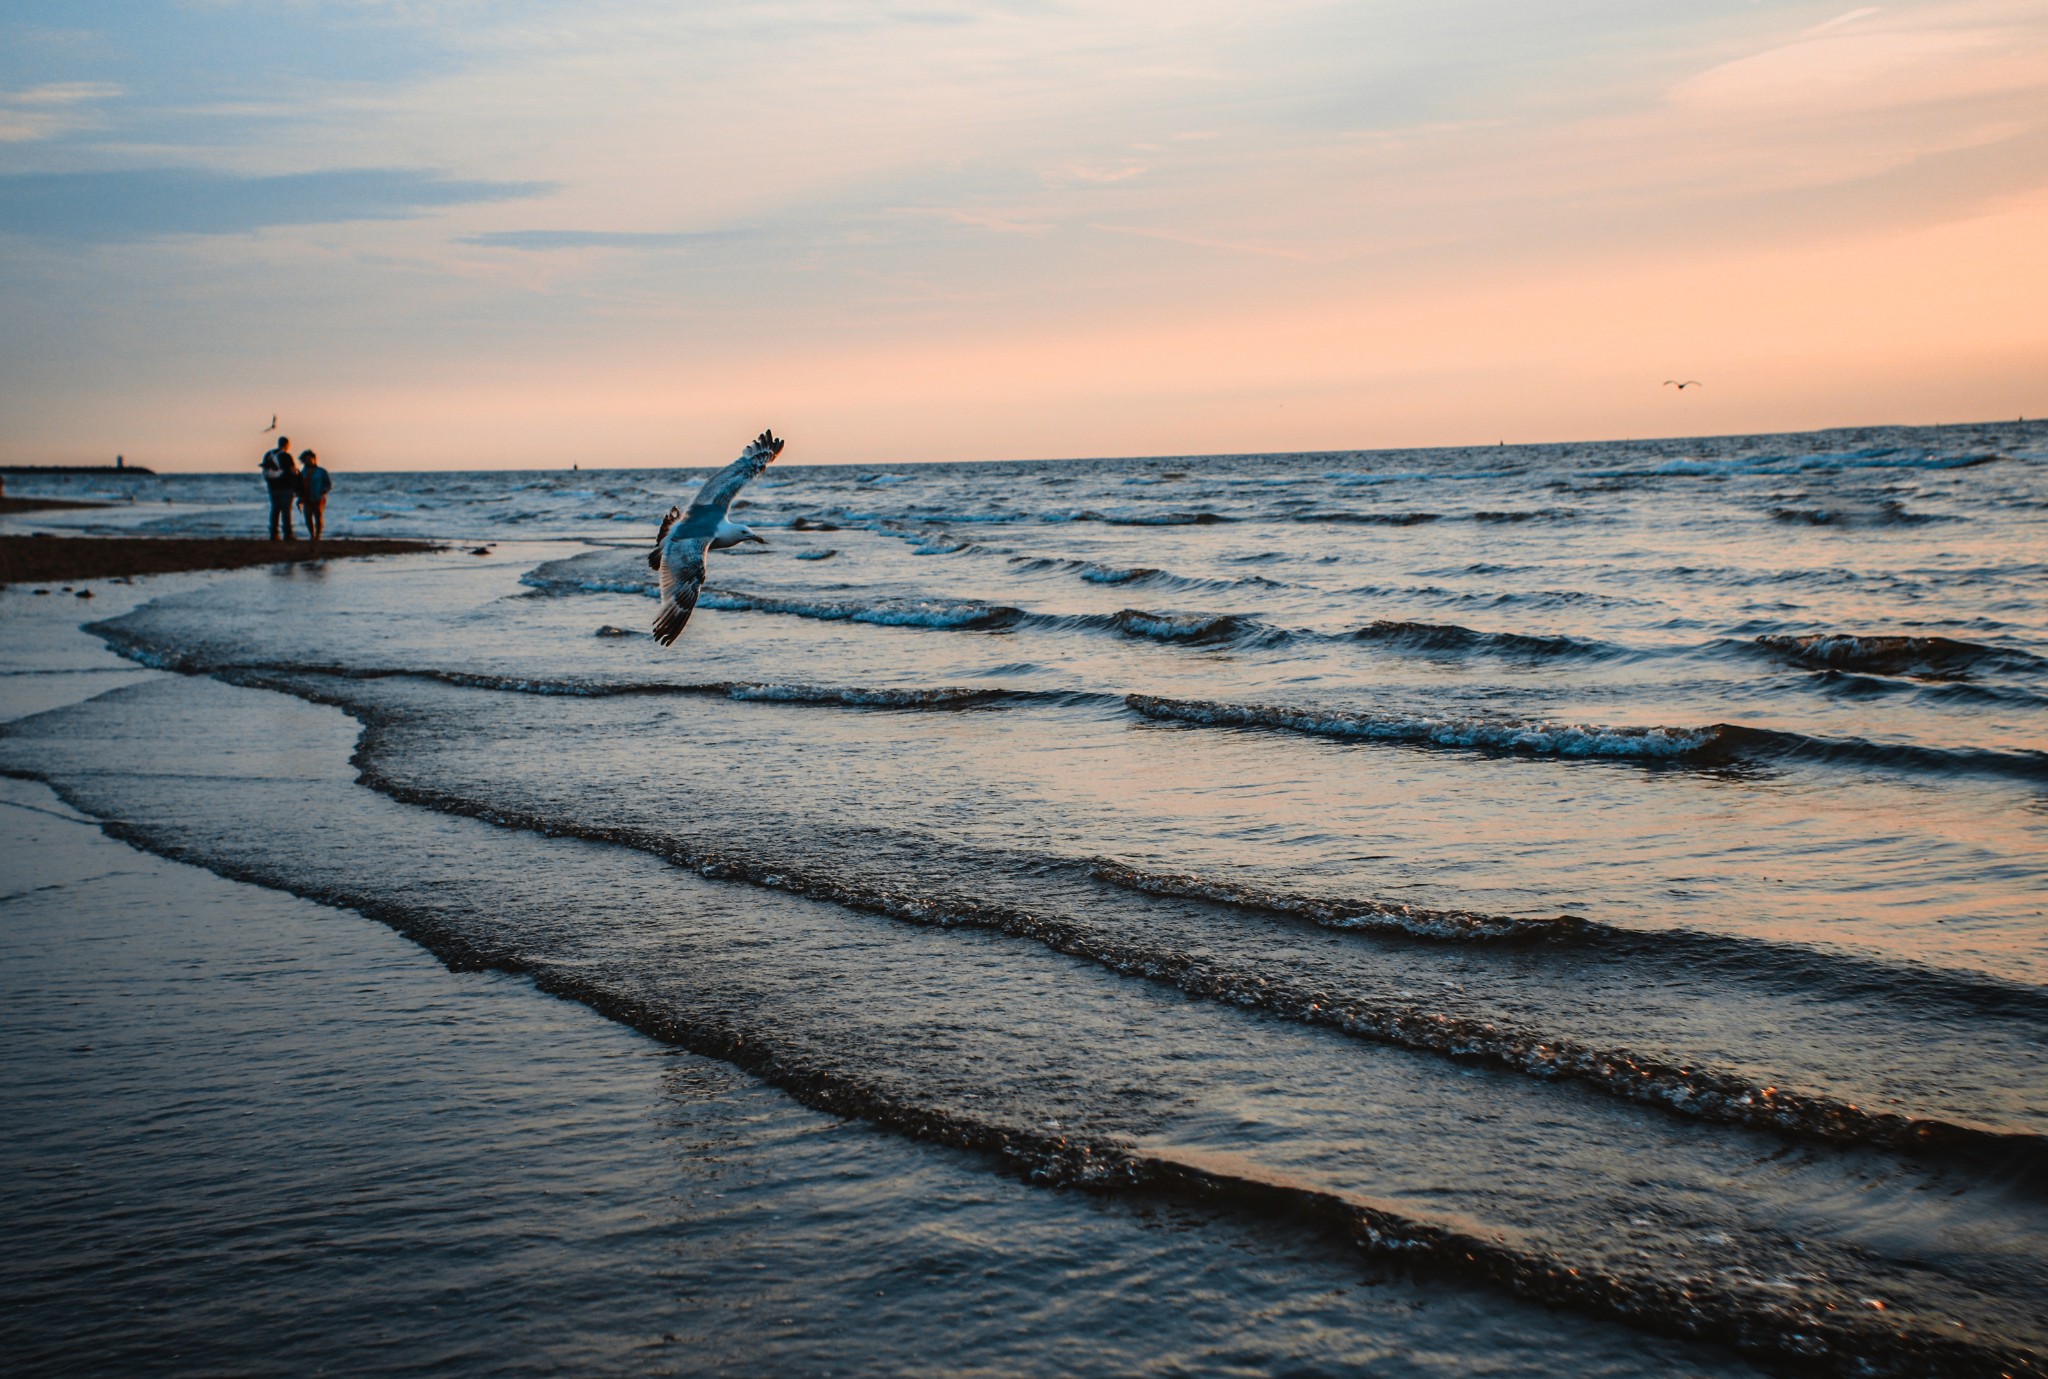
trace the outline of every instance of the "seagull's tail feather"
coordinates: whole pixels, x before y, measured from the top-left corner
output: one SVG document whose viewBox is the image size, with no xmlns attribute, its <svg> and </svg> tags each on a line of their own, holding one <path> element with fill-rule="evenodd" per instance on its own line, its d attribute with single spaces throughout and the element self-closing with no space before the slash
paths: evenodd
<svg viewBox="0 0 2048 1379">
<path fill-rule="evenodd" d="M 672 645 L 687 624 L 697 602 L 698 586 L 693 583 L 678 588 L 672 601 L 664 602 L 659 608 L 652 629 L 653 638 L 663 646 Z"/>
</svg>

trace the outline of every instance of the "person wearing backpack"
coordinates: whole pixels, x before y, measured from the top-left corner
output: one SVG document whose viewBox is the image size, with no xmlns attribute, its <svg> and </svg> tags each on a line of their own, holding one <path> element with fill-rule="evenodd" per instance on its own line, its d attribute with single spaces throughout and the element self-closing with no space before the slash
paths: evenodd
<svg viewBox="0 0 2048 1379">
<path fill-rule="evenodd" d="M 269 534 L 271 540 L 295 541 L 296 537 L 293 527 L 292 507 L 300 492 L 300 477 L 286 437 L 280 436 L 276 447 L 262 458 L 261 469 L 268 488 L 271 504 Z"/>
</svg>

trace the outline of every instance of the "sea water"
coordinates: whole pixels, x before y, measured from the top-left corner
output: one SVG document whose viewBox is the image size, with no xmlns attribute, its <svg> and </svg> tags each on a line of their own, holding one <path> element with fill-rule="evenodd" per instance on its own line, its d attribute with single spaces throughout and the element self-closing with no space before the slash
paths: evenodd
<svg viewBox="0 0 2048 1379">
<path fill-rule="evenodd" d="M 654 526 L 709 470 L 337 475 L 329 532 L 443 539 L 440 555 L 227 575 L 93 625 L 132 662 L 182 673 L 17 723 L 0 740 L 0 768 L 35 776 L 150 850 L 384 920 L 453 964 L 501 967 L 824 1111 L 1040 1191 L 1012 1203 L 1019 1231 L 1077 1191 L 1216 1220 L 1189 1248 L 1225 1250 L 1241 1216 L 1343 1249 L 1289 1266 L 1288 1289 L 1391 1266 L 1441 1297 L 1511 1299 L 1828 1373 L 1980 1373 L 2040 1364 L 2048 1266 L 2048 427 L 2015 424 L 1533 448 L 806 468 L 801 435 L 733 510 L 767 540 L 712 554 L 705 596 L 674 648 L 652 643 Z M 249 475 L 15 482 L 65 496 L 134 495 L 134 507 L 65 520 L 175 533 L 256 532 L 264 502 Z M 238 731 L 276 700 L 353 724 L 349 769 L 313 782 L 265 765 L 277 744 Z"/>
</svg>

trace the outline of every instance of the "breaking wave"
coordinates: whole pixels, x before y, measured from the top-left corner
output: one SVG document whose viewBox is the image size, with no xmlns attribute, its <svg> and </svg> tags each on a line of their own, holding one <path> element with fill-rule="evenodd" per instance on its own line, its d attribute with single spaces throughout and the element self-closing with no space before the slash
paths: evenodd
<svg viewBox="0 0 2048 1379">
<path fill-rule="evenodd" d="M 1162 642 L 1196 645 L 1286 640 L 1291 634 L 1270 627 L 1251 617 L 1231 614 L 1162 613 L 1136 609 L 1125 609 L 1107 617 L 1106 624 L 1122 634 Z"/>
<path fill-rule="evenodd" d="M 1823 633 L 1802 635 L 1769 634 L 1756 637 L 1753 645 L 1799 664 L 1817 668 L 1880 674 L 1943 677 L 1956 675 L 1984 665 L 2033 669 L 2048 668 L 2048 660 L 2023 651 L 1930 635 L 1852 634 Z"/>
<path fill-rule="evenodd" d="M 1689 457 L 1674 459 L 1646 467 L 1588 471 L 1587 477 L 1605 478 L 1762 475 L 1864 468 L 1934 470 L 1970 468 L 2007 459 L 2000 453 L 1940 454 L 1907 447 L 1875 447 L 1845 451 L 1765 454 L 1714 459 Z"/>
<path fill-rule="evenodd" d="M 1917 526 L 1946 519 L 1909 510 L 1896 501 L 1885 501 L 1873 507 L 1848 507 L 1827 508 L 1775 506 L 1769 510 L 1776 521 L 1797 525 L 1858 527 Z"/>
<path fill-rule="evenodd" d="M 1204 509 L 1199 510 L 1151 511 L 1123 508 L 1106 509 L 1082 509 L 1041 514 L 1039 521 L 1048 523 L 1091 522 L 1123 526 L 1163 526 L 1208 525 L 1238 521 L 1236 517 Z"/>
<path fill-rule="evenodd" d="M 1291 519 L 1296 521 L 1341 524 L 1399 526 L 1422 525 L 1442 520 L 1442 514 L 1424 511 L 1380 513 L 1339 510 L 1301 514 Z"/>
<path fill-rule="evenodd" d="M 1485 914 L 1470 911 L 1429 909 L 1373 899 L 1342 899 L 1310 896 L 1188 874 L 1151 872 L 1109 859 L 1096 859 L 1090 875 L 1109 884 L 1154 895 L 1209 900 L 1257 910 L 1303 918 L 1327 928 L 1435 940 L 1531 942 L 1576 940 L 1602 928 L 1572 915 L 1534 919 Z"/>
<path fill-rule="evenodd" d="M 1189 576 L 1152 566 L 1110 566 L 1087 560 L 1011 554 L 1006 558 L 1017 573 L 1032 574 L 1056 572 L 1073 574 L 1086 583 L 1113 587 L 1130 586 L 1169 588 L 1178 590 L 1229 591 L 1286 587 L 1280 582 L 1256 575 L 1233 578 L 1206 578 Z"/>
<path fill-rule="evenodd" d="M 351 681 L 422 680 L 462 688 L 514 694 L 574 698 L 709 696 L 747 702 L 769 702 L 864 708 L 915 709 L 963 709 L 1025 703 L 1062 704 L 1116 701 L 1113 695 L 1084 692 L 950 686 L 834 686 L 800 682 L 678 681 L 508 675 L 432 668 L 363 666 L 293 662 L 223 661 L 155 647 L 113 623 L 99 623 L 88 628 L 121 656 L 149 667 L 186 674 L 218 676 L 229 681 L 298 690 L 294 682 L 313 677 Z M 606 625 L 596 630 L 599 637 L 628 637 L 645 635 Z"/>
<path fill-rule="evenodd" d="M 1838 762 L 1935 773 L 1970 773 L 2048 781 L 2048 752 L 2029 749 L 1945 748 L 1850 738 L 1828 739 L 1787 731 L 1721 723 L 1702 727 L 1614 726 L 1395 713 L 1382 714 L 1209 701 L 1189 701 L 1132 693 L 1124 699 L 1130 710 L 1148 718 L 1212 726 L 1274 729 L 1338 739 L 1469 750 L 1493 754 L 1719 765 L 1742 759 Z"/>
<path fill-rule="evenodd" d="M 1454 624 L 1437 624 L 1408 621 L 1378 620 L 1356 630 L 1352 635 L 1356 640 L 1409 649 L 1433 651 L 1474 650 L 1503 652 L 1536 657 L 1567 656 L 1600 657 L 1615 655 L 1621 649 L 1569 636 L 1547 636 L 1479 631 Z"/>
<path fill-rule="evenodd" d="M 1421 907 L 1373 898 L 1311 894 L 1252 881 L 1148 870 L 1104 857 L 1090 863 L 1090 876 L 1109 885 L 1157 896 L 1207 901 L 1251 912 L 1302 920 L 1324 928 L 1373 938 L 1490 947 L 1598 950 L 1600 963 L 1624 958 L 1650 982 L 1711 975 L 1717 980 L 1759 982 L 1858 1009 L 1874 1002 L 1915 1012 L 1913 1018 L 1941 1021 L 1989 1017 L 2048 1024 L 2048 989 L 1846 951 L 1825 951 L 1798 944 L 1683 928 L 1643 930 L 1618 927 L 1572 914 L 1530 917 Z"/>
<path fill-rule="evenodd" d="M 1327 737 L 1533 755 L 1625 758 L 1647 760 L 1682 760 L 1712 755 L 1720 748 L 1726 729 L 1720 725 L 1704 728 L 1622 727 L 1397 714 L 1369 714 L 1207 701 L 1187 701 L 1133 693 L 1125 698 L 1129 708 L 1144 717 L 1216 726 L 1271 728 Z"/>
<path fill-rule="evenodd" d="M 1023 609 L 973 600 L 888 598 L 857 602 L 844 602 L 777 596 L 707 588 L 699 599 L 700 606 L 717 609 L 775 613 L 828 621 L 847 621 L 872 625 L 974 630 L 996 630 L 1014 626 L 1026 617 Z"/>
</svg>

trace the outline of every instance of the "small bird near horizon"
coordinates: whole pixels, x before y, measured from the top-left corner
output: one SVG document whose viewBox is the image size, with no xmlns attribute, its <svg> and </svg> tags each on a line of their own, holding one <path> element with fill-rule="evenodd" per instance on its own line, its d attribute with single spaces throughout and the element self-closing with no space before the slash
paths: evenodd
<svg viewBox="0 0 2048 1379">
<path fill-rule="evenodd" d="M 277 415 L 273 414 L 269 424 L 258 434 L 265 434 L 275 430 L 278 423 Z"/>
<path fill-rule="evenodd" d="M 1682 381 L 1667 379 L 1664 385 L 1674 387 L 1682 391 L 1689 387 L 1696 386 L 1704 386 L 1697 380 L 1688 380 Z"/>
<path fill-rule="evenodd" d="M 697 602 L 705 575 L 705 556 L 709 550 L 725 548 L 749 540 L 767 543 L 745 527 L 728 521 L 727 511 L 741 489 L 781 453 L 786 442 L 765 429 L 736 460 L 704 483 L 686 511 L 673 505 L 661 523 L 648 565 L 658 572 L 661 602 L 651 632 L 661 645 L 672 645 L 686 625 Z"/>
</svg>

